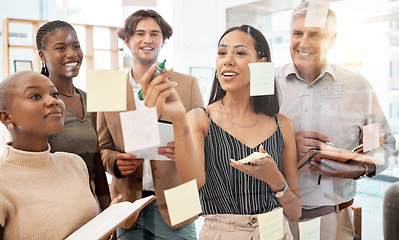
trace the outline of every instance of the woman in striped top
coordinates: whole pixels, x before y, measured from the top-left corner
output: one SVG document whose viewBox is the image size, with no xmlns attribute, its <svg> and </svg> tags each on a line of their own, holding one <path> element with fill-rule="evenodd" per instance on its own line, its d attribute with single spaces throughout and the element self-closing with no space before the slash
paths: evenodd
<svg viewBox="0 0 399 240">
<path fill-rule="evenodd" d="M 173 122 L 175 130 L 176 165 L 183 181 L 194 178 L 200 178 L 205 171 L 205 184 L 199 183 L 201 201 L 205 222 L 200 234 L 200 239 L 258 239 L 259 235 L 257 215 L 268 212 L 281 206 L 286 217 L 291 220 L 297 220 L 301 214 L 301 203 L 299 191 L 296 164 L 296 149 L 293 128 L 289 119 L 278 113 L 279 107 L 276 86 L 272 95 L 250 97 L 250 78 L 249 63 L 271 61 L 268 43 L 260 31 L 247 25 L 228 29 L 222 36 L 218 45 L 218 54 L 216 62 L 216 73 L 209 104 L 206 108 L 191 110 L 186 117 L 172 87 L 165 77 L 153 80 L 147 89 L 147 79 L 141 79 L 148 94 L 145 98 L 147 105 L 156 106 L 159 113 L 166 111 L 176 115 Z M 270 155 L 250 162 L 253 164 L 244 164 L 233 159 L 243 159 L 254 152 L 266 152 Z M 285 238 L 290 239 L 291 235 L 285 219 Z M 198 167 L 181 167 L 189 162 Z"/>
</svg>

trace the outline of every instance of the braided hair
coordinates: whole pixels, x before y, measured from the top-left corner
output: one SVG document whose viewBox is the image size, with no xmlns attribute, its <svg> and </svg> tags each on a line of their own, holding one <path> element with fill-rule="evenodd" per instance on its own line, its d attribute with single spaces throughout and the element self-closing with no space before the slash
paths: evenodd
<svg viewBox="0 0 399 240">
<path fill-rule="evenodd" d="M 51 35 L 55 34 L 56 31 L 62 29 L 68 29 L 73 30 L 76 34 L 76 32 L 72 25 L 64 21 L 59 20 L 55 20 L 47 23 L 40 27 L 36 35 L 36 45 L 38 50 L 45 50 L 45 42 L 47 34 L 51 34 Z M 42 66 L 41 73 L 42 74 L 48 77 L 49 77 L 49 74 L 46 63 L 42 62 Z"/>
</svg>

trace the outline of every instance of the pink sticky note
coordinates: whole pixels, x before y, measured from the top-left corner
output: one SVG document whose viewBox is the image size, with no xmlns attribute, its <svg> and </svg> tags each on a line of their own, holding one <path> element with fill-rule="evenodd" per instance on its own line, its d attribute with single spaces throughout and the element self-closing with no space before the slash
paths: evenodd
<svg viewBox="0 0 399 240">
<path fill-rule="evenodd" d="M 310 0 L 305 20 L 304 26 L 309 27 L 321 27 L 321 28 L 325 27 L 326 20 L 329 6 L 329 0 Z"/>
<path fill-rule="evenodd" d="M 121 112 L 120 115 L 123 139 L 125 147 L 125 151 L 128 153 L 133 154 L 141 158 L 147 157 L 142 154 L 139 150 L 148 149 L 154 147 L 156 148 L 160 146 L 160 135 L 158 125 L 156 107 L 152 108 L 147 108 L 133 111 Z"/>
<path fill-rule="evenodd" d="M 380 126 L 379 122 L 378 122 L 364 126 L 363 127 L 363 152 L 367 152 L 369 151 L 377 148 L 380 147 L 379 138 L 379 134 Z"/>
<path fill-rule="evenodd" d="M 157 3 L 157 1 L 155 0 L 122 0 L 122 6 L 149 6 L 156 7 Z"/>
</svg>

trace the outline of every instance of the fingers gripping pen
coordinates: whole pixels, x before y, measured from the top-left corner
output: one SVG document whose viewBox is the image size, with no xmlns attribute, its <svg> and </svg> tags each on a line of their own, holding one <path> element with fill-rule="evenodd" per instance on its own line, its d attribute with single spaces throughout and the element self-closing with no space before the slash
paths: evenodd
<svg viewBox="0 0 399 240">
<path fill-rule="evenodd" d="M 165 65 L 166 59 L 162 62 L 160 62 L 156 68 L 155 72 L 154 73 L 149 82 L 149 83 L 159 74 L 165 69 Z M 138 96 L 139 100 L 143 100 L 142 92 L 141 88 L 139 92 L 138 91 Z"/>
</svg>

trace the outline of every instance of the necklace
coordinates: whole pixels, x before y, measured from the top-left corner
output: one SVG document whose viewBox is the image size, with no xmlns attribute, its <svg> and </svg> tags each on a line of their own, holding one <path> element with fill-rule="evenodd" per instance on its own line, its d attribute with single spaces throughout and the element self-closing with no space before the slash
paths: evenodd
<svg viewBox="0 0 399 240">
<path fill-rule="evenodd" d="M 243 128 L 250 128 L 258 124 L 261 119 L 262 115 L 263 114 L 259 113 L 259 117 L 255 123 L 251 125 L 242 125 L 238 123 L 234 120 L 231 117 L 227 111 L 224 107 L 222 99 L 220 99 L 220 103 L 221 107 L 223 110 L 227 115 L 232 122 L 237 125 Z"/>
<path fill-rule="evenodd" d="M 67 97 L 73 97 L 75 93 L 75 88 L 73 85 L 73 90 L 72 94 L 69 94 L 63 93 L 59 91 L 57 92 L 60 94 Z"/>
</svg>

